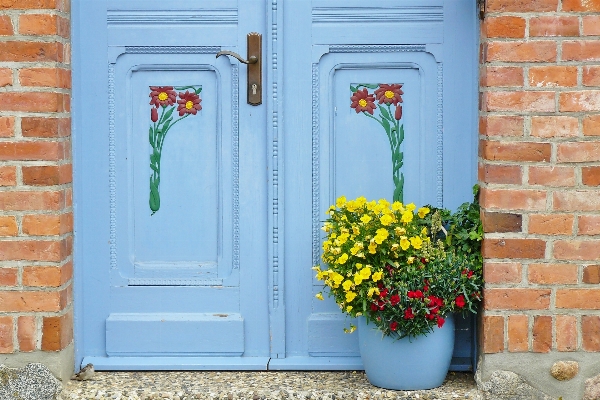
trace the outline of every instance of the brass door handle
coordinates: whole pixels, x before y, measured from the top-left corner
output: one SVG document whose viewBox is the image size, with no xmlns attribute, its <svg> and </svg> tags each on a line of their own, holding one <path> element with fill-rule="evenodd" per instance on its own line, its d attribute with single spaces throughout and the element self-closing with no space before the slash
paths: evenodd
<svg viewBox="0 0 600 400">
<path fill-rule="evenodd" d="M 217 59 L 221 55 L 232 56 L 242 63 L 248 65 L 247 74 L 247 100 L 248 104 L 256 106 L 262 104 L 262 35 L 258 33 L 252 32 L 247 35 L 247 53 L 248 59 L 246 60 L 236 53 L 231 51 L 221 51 L 216 54 Z"/>
</svg>

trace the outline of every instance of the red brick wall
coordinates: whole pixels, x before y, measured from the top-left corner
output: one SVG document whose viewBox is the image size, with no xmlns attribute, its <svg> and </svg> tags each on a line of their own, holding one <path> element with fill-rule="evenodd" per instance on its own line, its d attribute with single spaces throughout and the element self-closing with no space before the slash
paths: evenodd
<svg viewBox="0 0 600 400">
<path fill-rule="evenodd" d="M 600 351 L 600 208 L 600 48 L 600 0 L 487 0 L 486 14 L 481 33 L 481 97 L 479 178 L 482 184 L 481 202 L 483 210 L 485 237 L 483 248 L 486 288 L 485 292 L 482 343 L 484 353 Z"/>
<path fill-rule="evenodd" d="M 70 123 L 70 9 L 68 0 L 0 0 L 0 353 L 30 352 L 35 350 L 54 351 L 63 349 L 72 342 L 72 229 L 73 225 L 72 202 L 72 177 Z"/>
</svg>

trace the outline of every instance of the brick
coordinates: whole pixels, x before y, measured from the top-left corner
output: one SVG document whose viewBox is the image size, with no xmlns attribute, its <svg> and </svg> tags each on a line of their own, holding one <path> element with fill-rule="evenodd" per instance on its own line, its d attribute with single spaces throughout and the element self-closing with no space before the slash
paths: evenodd
<svg viewBox="0 0 600 400">
<path fill-rule="evenodd" d="M 524 121 L 523 117 L 517 116 L 488 116 L 482 118 L 480 133 L 489 136 L 507 136 L 514 137 L 523 136 L 524 128 Z"/>
<path fill-rule="evenodd" d="M 70 20 L 67 19 L 59 16 L 57 19 L 57 34 L 62 37 L 65 38 L 69 38 L 70 36 Z"/>
<path fill-rule="evenodd" d="M 600 0 L 562 0 L 562 11 L 579 11 L 583 12 L 588 11 L 600 11 Z"/>
<path fill-rule="evenodd" d="M 21 14 L 19 17 L 19 33 L 23 35 L 56 35 L 58 32 L 58 28 L 57 15 L 45 14 Z"/>
<path fill-rule="evenodd" d="M 58 262 L 62 260 L 70 254 L 65 247 L 64 241 L 42 240 L 31 240 L 9 241 L 0 241 L 0 260 L 12 260 L 16 261 L 20 260 L 29 261 L 49 261 Z"/>
<path fill-rule="evenodd" d="M 573 351 L 577 350 L 577 321 L 575 316 L 563 315 L 556 315 L 556 346 L 558 351 Z"/>
<path fill-rule="evenodd" d="M 524 85 L 524 75 L 522 67 L 487 66 L 485 69 L 484 74 L 485 79 L 483 81 L 482 86 L 493 87 L 499 87 L 522 86 Z"/>
<path fill-rule="evenodd" d="M 592 115 L 586 116 L 583 120 L 583 134 L 586 136 L 600 136 L 600 115 Z"/>
<path fill-rule="evenodd" d="M 600 186 L 600 166 L 595 166 L 593 167 L 582 167 L 582 183 L 587 186 Z"/>
<path fill-rule="evenodd" d="M 600 265 L 589 265 L 584 267 L 583 274 L 583 283 L 590 284 L 599 284 L 600 282 Z"/>
<path fill-rule="evenodd" d="M 14 136 L 14 128 L 15 118 L 13 117 L 0 117 L 0 138 L 3 138 L 10 137 Z"/>
<path fill-rule="evenodd" d="M 506 165 L 484 164 L 479 164 L 479 180 L 486 183 L 507 184 L 522 184 L 522 167 L 515 165 Z"/>
<path fill-rule="evenodd" d="M 23 183 L 26 185 L 57 185 L 72 182 L 72 164 L 66 164 L 58 166 L 44 166 L 22 167 L 23 179 Z"/>
<path fill-rule="evenodd" d="M 503 263 L 485 262 L 483 267 L 484 281 L 489 284 L 495 284 L 518 283 L 522 282 L 522 267 L 520 263 Z"/>
<path fill-rule="evenodd" d="M 25 161 L 29 160 L 42 161 L 57 161 L 65 159 L 65 143 L 50 141 L 22 141 L 18 142 L 0 142 L 0 161 L 6 160 L 13 161 Z"/>
<path fill-rule="evenodd" d="M 531 166 L 529 169 L 529 183 L 532 185 L 539 185 L 555 187 L 568 186 L 570 187 L 575 185 L 575 169 L 572 167 L 563 167 L 551 166 L 545 167 Z"/>
<path fill-rule="evenodd" d="M 533 335 L 533 346 L 532 348 L 533 352 L 541 353 L 545 353 L 549 352 L 552 348 L 552 316 L 535 316 L 534 319 L 532 337 Z"/>
<path fill-rule="evenodd" d="M 480 156 L 484 159 L 494 161 L 507 161 L 530 162 L 541 162 L 550 160 L 551 152 L 551 143 L 525 142 L 505 142 L 486 140 L 481 140 L 479 148 Z"/>
<path fill-rule="evenodd" d="M 554 242 L 554 258 L 562 260 L 582 260 L 586 261 L 591 260 L 596 260 L 600 259 L 600 240 L 590 241 L 578 241 L 572 240 L 570 241 L 562 240 Z"/>
<path fill-rule="evenodd" d="M 555 62 L 557 59 L 557 44 L 553 41 L 507 42 L 496 42 L 492 41 L 487 43 L 487 53 L 486 62 L 493 62 L 498 61 L 507 62 Z M 588 49 L 584 53 L 586 56 L 592 50 Z"/>
<path fill-rule="evenodd" d="M 565 112 L 594 111 L 600 111 L 600 90 L 586 90 L 588 91 L 574 92 L 563 92 L 559 94 L 559 107 L 560 111 Z"/>
<path fill-rule="evenodd" d="M 0 236 L 16 236 L 18 233 L 18 228 L 15 216 L 4 216 L 0 215 Z"/>
<path fill-rule="evenodd" d="M 16 268 L 0 268 L 0 286 L 6 286 L 4 287 L 12 286 L 16 286 L 18 281 L 18 277 L 17 270 Z"/>
<path fill-rule="evenodd" d="M 72 212 L 68 212 L 60 215 L 60 235 L 63 235 L 67 233 L 72 233 L 73 231 L 73 214 Z"/>
<path fill-rule="evenodd" d="M 58 210 L 63 207 L 62 200 L 61 192 L 33 192 L 35 191 L 25 192 L 11 191 L 9 192 L 0 192 L 0 209 L 5 211 L 46 210 Z"/>
<path fill-rule="evenodd" d="M 557 161 L 562 162 L 587 162 L 600 161 L 600 142 L 570 142 L 568 143 L 562 143 L 558 144 L 557 153 Z"/>
<path fill-rule="evenodd" d="M 15 62 L 42 62 L 47 61 L 62 62 L 63 58 L 63 47 L 61 43 L 53 42 L 36 42 L 14 41 L 7 41 L 5 42 L 0 42 L 0 61 Z"/>
<path fill-rule="evenodd" d="M 508 318 L 508 352 L 528 352 L 528 341 L 529 327 L 528 316 L 524 315 L 510 315 Z"/>
<path fill-rule="evenodd" d="M 0 316 L 0 353 L 5 354 L 14 352 L 13 337 L 13 318 L 9 316 Z"/>
<path fill-rule="evenodd" d="M 533 87 L 571 87 L 577 85 L 577 67 L 573 66 L 544 66 L 542 67 L 531 67 L 529 71 L 529 85 Z"/>
<path fill-rule="evenodd" d="M 574 137 L 578 136 L 579 126 L 578 118 L 566 116 L 533 116 L 531 120 L 531 136 L 543 138 L 568 137 Z"/>
<path fill-rule="evenodd" d="M 17 334 L 19 346 L 19 350 L 23 352 L 30 352 L 36 350 L 36 334 L 37 330 L 35 316 L 18 316 L 17 328 L 18 334 Z"/>
<path fill-rule="evenodd" d="M 554 93 L 547 92 L 519 91 L 499 92 L 487 92 L 484 94 L 485 102 L 485 110 L 490 112 L 501 111 L 526 112 L 555 112 L 555 106 Z"/>
<path fill-rule="evenodd" d="M 579 36 L 579 21 L 578 17 L 572 16 L 541 16 L 539 17 L 534 17 L 529 20 L 529 33 L 531 37 L 548 36 Z"/>
<path fill-rule="evenodd" d="M 562 45 L 562 61 L 600 61 L 600 41 L 590 40 L 585 41 L 565 41 Z"/>
<path fill-rule="evenodd" d="M 584 351 L 595 352 L 600 352 L 600 316 L 592 315 L 584 315 L 581 320 L 582 340 L 582 348 Z"/>
<path fill-rule="evenodd" d="M 0 311 L 5 312 L 57 312 L 61 310 L 61 306 L 60 302 L 62 293 L 54 291 L 6 291 L 4 292 L 0 292 Z"/>
<path fill-rule="evenodd" d="M 29 68 L 19 70 L 19 81 L 22 86 L 50 87 L 59 88 L 71 88 L 71 75 L 69 70 L 58 68 Z"/>
<path fill-rule="evenodd" d="M 501 259 L 505 258 L 516 259 L 537 259 L 544 258 L 546 243 L 545 241 L 538 239 L 495 239 L 487 238 L 483 240 L 482 253 L 484 258 L 496 258 Z"/>
<path fill-rule="evenodd" d="M 48 215 L 42 214 L 40 215 L 24 215 L 22 221 L 22 230 L 25 235 L 56 235 L 60 234 L 60 217 L 57 215 Z"/>
<path fill-rule="evenodd" d="M 0 166 L 0 186 L 15 186 L 17 182 L 16 181 L 16 167 L 12 166 Z"/>
<path fill-rule="evenodd" d="M 509 16 L 501 16 L 499 17 L 489 17 L 484 20 L 485 35 L 490 38 L 494 37 L 507 38 L 525 38 L 525 28 L 526 24 L 524 18 Z"/>
<path fill-rule="evenodd" d="M 2 95 L 2 101 L 0 104 L 0 111 L 13 111 L 36 112 L 59 112 L 66 111 L 63 102 L 63 94 L 59 93 L 43 92 L 4 92 Z"/>
<path fill-rule="evenodd" d="M 72 342 L 73 322 L 72 314 L 69 312 L 64 315 L 59 317 L 52 316 L 52 317 L 43 317 L 42 334 L 42 351 L 56 351 L 64 349 Z"/>
<path fill-rule="evenodd" d="M 596 15 L 591 15 L 587 16 L 583 16 L 582 21 L 583 31 L 583 35 L 600 36 L 600 16 Z"/>
<path fill-rule="evenodd" d="M 553 193 L 553 205 L 555 210 L 564 211 L 595 211 L 600 210 L 600 196 L 598 196 L 598 192 L 594 190 L 579 190 L 575 191 L 561 191 Z"/>
<path fill-rule="evenodd" d="M 531 214 L 529 218 L 528 232 L 531 234 L 552 235 L 569 235 L 573 233 L 574 220 L 574 216 L 570 214 Z"/>
<path fill-rule="evenodd" d="M 46 267 L 40 267 L 32 266 L 32 267 L 23 267 L 23 286 L 40 287 L 57 287 L 62 284 L 61 273 L 61 268 L 48 266 Z"/>
<path fill-rule="evenodd" d="M 57 5 L 56 0 L 0 0 L 0 9 L 55 9 Z"/>
<path fill-rule="evenodd" d="M 71 133 L 70 118 L 34 118 L 24 117 L 21 123 L 22 133 L 24 137 L 31 137 L 50 138 L 65 137 L 70 136 Z"/>
<path fill-rule="evenodd" d="M 546 192 L 541 190 L 523 190 L 501 189 L 493 189 L 485 188 L 481 190 L 480 198 L 481 206 L 486 209 L 515 210 L 541 211 L 546 208 Z"/>
<path fill-rule="evenodd" d="M 486 12 L 533 12 L 554 11 L 558 11 L 558 4 L 559 0 L 487 0 Z"/>
<path fill-rule="evenodd" d="M 501 289 L 484 289 L 484 308 L 487 310 L 537 310 L 548 309 L 550 304 L 550 297 L 551 291 L 546 289 L 532 289 L 510 288 L 505 288 Z"/>
<path fill-rule="evenodd" d="M 582 82 L 584 86 L 600 86 L 600 66 L 583 66 Z"/>
<path fill-rule="evenodd" d="M 12 23 L 10 16 L 6 15 L 0 15 L 0 36 L 9 36 L 14 34 L 14 31 Z"/>
<path fill-rule="evenodd" d="M 515 232 L 521 232 L 522 224 L 522 215 L 519 214 L 503 213 L 484 211 L 482 214 L 482 220 L 484 232 L 488 233 L 492 232 L 496 233 Z"/>
<path fill-rule="evenodd" d="M 5 68 L 0 68 L 0 87 L 4 87 L 13 85 L 13 73 L 11 69 Z"/>
<path fill-rule="evenodd" d="M 483 349 L 484 353 L 498 353 L 504 351 L 504 318 L 501 316 L 483 316 Z"/>
<path fill-rule="evenodd" d="M 535 284 L 545 284 L 549 285 L 560 284 L 576 284 L 578 279 L 578 266 L 573 264 L 530 264 L 528 267 L 528 282 Z"/>
<path fill-rule="evenodd" d="M 582 215 L 578 217 L 578 235 L 600 235 L 600 215 Z"/>
</svg>

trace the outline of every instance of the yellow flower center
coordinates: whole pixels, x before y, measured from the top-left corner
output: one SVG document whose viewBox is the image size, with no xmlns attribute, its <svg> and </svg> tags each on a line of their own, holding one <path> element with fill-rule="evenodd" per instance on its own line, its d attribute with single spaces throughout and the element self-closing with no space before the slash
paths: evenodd
<svg viewBox="0 0 600 400">
<path fill-rule="evenodd" d="M 385 95 L 386 98 L 390 99 L 394 97 L 394 93 L 393 92 L 388 90 L 389 91 L 386 91 L 384 95 Z"/>
<path fill-rule="evenodd" d="M 161 92 L 160 94 L 159 92 L 158 98 L 160 101 L 164 101 L 168 99 L 168 94 L 165 92 Z"/>
<path fill-rule="evenodd" d="M 358 103 L 361 107 L 363 107 L 367 106 L 367 101 L 364 99 L 360 99 Z"/>
<path fill-rule="evenodd" d="M 193 108 L 194 104 L 192 101 L 187 101 L 185 105 L 186 109 L 188 109 L 188 110 Z"/>
</svg>

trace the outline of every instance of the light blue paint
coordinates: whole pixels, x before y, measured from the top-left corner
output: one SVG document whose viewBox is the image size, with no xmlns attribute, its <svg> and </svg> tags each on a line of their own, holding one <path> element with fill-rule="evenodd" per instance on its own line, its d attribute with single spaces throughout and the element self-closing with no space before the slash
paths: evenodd
<svg viewBox="0 0 600 400">
<path fill-rule="evenodd" d="M 321 289 L 310 267 L 319 262 L 322 213 L 338 195 L 392 198 L 390 149 L 382 127 L 350 110 L 350 83 L 403 83 L 405 201 L 454 207 L 469 199 L 476 172 L 477 83 L 477 22 L 473 0 L 346 0 L 228 0 L 177 5 L 156 0 L 77 0 L 73 2 L 73 132 L 74 156 L 76 363 L 93 362 L 98 369 L 362 369 L 356 335 L 344 335 L 342 328 L 350 324 L 330 298 L 320 303 L 313 295 Z M 161 162 L 161 209 L 152 217 L 148 209 L 149 106 L 148 87 L 152 85 L 202 85 L 202 111 L 170 130 Z M 248 32 L 263 33 L 264 105 L 255 108 L 245 103 L 246 68 L 235 61 L 214 57 L 219 50 L 232 50 L 244 55 Z M 458 320 L 454 370 L 471 370 L 474 352 L 474 319 Z M 236 316 L 231 330 L 209 315 Z M 146 340 L 137 343 L 126 337 L 143 331 Z"/>
</svg>

